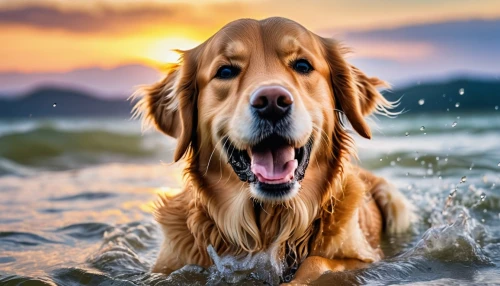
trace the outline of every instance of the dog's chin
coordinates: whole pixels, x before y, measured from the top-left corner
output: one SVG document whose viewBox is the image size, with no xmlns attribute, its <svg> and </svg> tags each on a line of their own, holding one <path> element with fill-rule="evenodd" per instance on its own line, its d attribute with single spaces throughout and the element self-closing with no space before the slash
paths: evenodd
<svg viewBox="0 0 500 286">
<path fill-rule="evenodd" d="M 250 183 L 250 191 L 254 199 L 264 202 L 284 202 L 289 200 L 293 198 L 297 195 L 299 191 L 301 186 L 299 182 L 295 179 L 285 183 L 275 184 L 268 184 L 257 181 L 256 183 Z"/>
<path fill-rule="evenodd" d="M 228 142 L 224 146 L 228 159 L 229 163 L 240 180 L 249 183 L 252 197 L 257 200 L 264 202 L 283 202 L 291 199 L 300 191 L 300 183 L 304 178 L 309 162 L 313 141 L 311 137 L 306 144 L 298 148 L 294 148 L 290 142 L 279 135 L 271 135 L 245 150 L 236 149 L 231 143 L 231 138 L 226 138 Z"/>
</svg>

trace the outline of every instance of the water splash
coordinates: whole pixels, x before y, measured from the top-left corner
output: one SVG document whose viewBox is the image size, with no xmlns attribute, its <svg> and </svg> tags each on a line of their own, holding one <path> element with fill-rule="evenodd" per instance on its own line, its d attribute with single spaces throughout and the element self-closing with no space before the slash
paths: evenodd
<svg viewBox="0 0 500 286">
<path fill-rule="evenodd" d="M 207 250 L 209 255 L 214 262 L 214 265 L 209 268 L 210 274 L 208 285 L 219 285 L 223 283 L 240 284 L 245 281 L 254 280 L 264 281 L 271 285 L 277 285 L 279 282 L 279 276 L 276 272 L 276 268 L 281 269 L 281 266 L 273 265 L 272 260 L 267 252 L 263 252 L 252 255 L 248 255 L 240 259 L 233 256 L 228 256 L 220 257 L 210 244 Z"/>
<path fill-rule="evenodd" d="M 420 241 L 411 249 L 403 253 L 399 258 L 422 257 L 433 260 L 438 260 L 444 262 L 476 263 L 481 264 L 491 264 L 490 259 L 485 255 L 481 246 L 478 242 L 484 239 L 486 232 L 485 228 L 470 216 L 468 209 L 462 206 L 457 206 L 434 221 L 434 225 L 424 233 Z"/>
</svg>

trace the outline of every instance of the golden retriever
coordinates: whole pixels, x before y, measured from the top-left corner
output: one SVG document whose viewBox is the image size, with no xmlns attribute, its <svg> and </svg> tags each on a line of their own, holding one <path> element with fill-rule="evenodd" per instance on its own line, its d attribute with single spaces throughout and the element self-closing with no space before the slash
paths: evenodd
<svg viewBox="0 0 500 286">
<path fill-rule="evenodd" d="M 345 127 L 344 115 L 357 133 L 366 139 L 372 136 L 364 117 L 375 111 L 383 113 L 393 106 L 376 89 L 386 83 L 377 78 L 369 77 L 343 59 L 345 50 L 336 41 L 318 36 L 292 20 L 275 17 L 263 20 L 241 19 L 228 24 L 196 48 L 182 52 L 181 63 L 172 67 L 164 79 L 139 91 L 144 96 L 135 107 L 136 114 L 166 134 L 178 139 L 173 160 L 185 159 L 185 185 L 180 195 L 160 197 L 154 216 L 164 230 L 164 241 L 153 271 L 167 274 L 188 264 L 196 264 L 207 267 L 213 263 L 207 251 L 209 244 L 220 255 L 245 256 L 267 251 L 279 276 L 298 268 L 292 283 L 309 283 L 326 271 L 339 271 L 356 268 L 381 259 L 383 254 L 379 247 L 381 231 L 402 232 L 409 227 L 414 217 L 411 204 L 393 187 L 384 180 L 355 166 L 351 161 L 356 155 L 351 137 Z"/>
</svg>

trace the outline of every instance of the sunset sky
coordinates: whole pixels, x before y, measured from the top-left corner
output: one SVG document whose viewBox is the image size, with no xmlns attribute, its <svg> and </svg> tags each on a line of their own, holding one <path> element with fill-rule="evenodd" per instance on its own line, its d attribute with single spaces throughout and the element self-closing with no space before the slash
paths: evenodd
<svg viewBox="0 0 500 286">
<path fill-rule="evenodd" d="M 493 50 L 500 47 L 499 32 L 500 28 L 500 0 L 397 0 L 346 0 L 326 1 L 280 0 L 274 1 L 256 0 L 226 1 L 222 0 L 186 1 L 164 0 L 93 0 L 44 0 L 0 0 L 0 73 L 62 73 L 84 68 L 113 68 L 128 64 L 155 65 L 176 60 L 176 56 L 170 49 L 190 49 L 205 40 L 229 21 L 244 17 L 261 19 L 272 16 L 282 16 L 296 20 L 319 35 L 337 37 L 354 48 L 353 60 L 374 70 L 384 66 L 403 67 L 414 65 L 426 59 L 439 60 L 446 68 L 442 72 L 467 71 L 500 74 L 500 68 L 493 66 L 490 59 L 500 54 Z M 486 49 L 487 54 L 478 55 L 478 49 Z M 466 59 L 461 69 L 460 62 L 462 57 Z M 452 59 L 443 58 L 450 54 Z"/>
</svg>

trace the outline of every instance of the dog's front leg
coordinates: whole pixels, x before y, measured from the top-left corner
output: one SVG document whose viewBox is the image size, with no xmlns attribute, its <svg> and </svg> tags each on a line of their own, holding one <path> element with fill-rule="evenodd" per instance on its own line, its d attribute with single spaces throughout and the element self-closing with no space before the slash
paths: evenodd
<svg viewBox="0 0 500 286">
<path fill-rule="evenodd" d="M 288 284 L 293 285 L 308 284 L 316 280 L 323 274 L 328 271 L 342 271 L 356 269 L 366 267 L 367 263 L 361 261 L 357 259 L 331 259 L 325 258 L 318 256 L 310 256 L 303 261 L 299 267 L 297 271 L 293 280 Z"/>
</svg>

